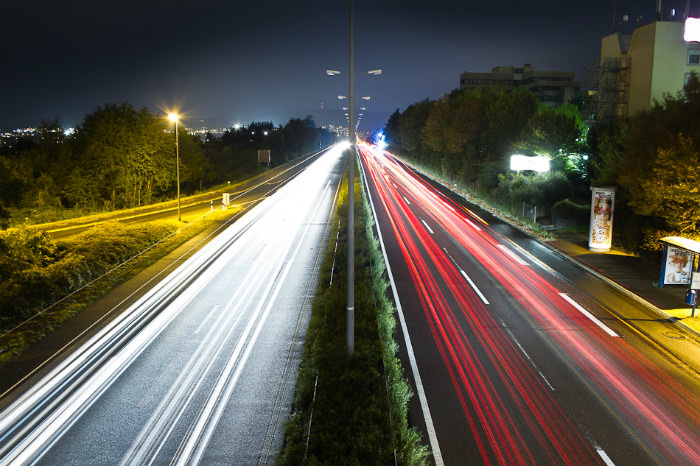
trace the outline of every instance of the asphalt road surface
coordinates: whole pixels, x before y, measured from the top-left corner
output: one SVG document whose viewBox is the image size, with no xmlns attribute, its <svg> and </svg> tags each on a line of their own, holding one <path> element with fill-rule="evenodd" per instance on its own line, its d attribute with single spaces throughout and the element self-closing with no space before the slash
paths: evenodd
<svg viewBox="0 0 700 466">
<path fill-rule="evenodd" d="M 412 423 L 422 431 L 432 447 L 435 464 L 626 465 L 688 465 L 700 463 L 700 403 L 698 367 L 682 355 L 700 353 L 697 339 L 686 339 L 688 346 L 669 349 L 658 346 L 618 313 L 638 311 L 639 306 L 597 280 L 499 222 L 450 199 L 387 154 L 368 146 L 360 146 L 361 157 L 400 310 L 403 359 L 416 393 L 410 409 Z"/>
<path fill-rule="evenodd" d="M 43 378 L 17 390 L 14 401 L 0 413 L 0 464 L 127 464 L 272 464 L 281 446 L 301 353 L 315 279 L 343 169 L 342 151 L 330 150 L 229 227 L 88 340 L 61 358 Z"/>
</svg>

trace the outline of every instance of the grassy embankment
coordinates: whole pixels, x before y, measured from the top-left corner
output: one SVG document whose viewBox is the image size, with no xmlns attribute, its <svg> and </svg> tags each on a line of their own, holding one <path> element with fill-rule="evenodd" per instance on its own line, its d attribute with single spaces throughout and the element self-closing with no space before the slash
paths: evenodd
<svg viewBox="0 0 700 466">
<path fill-rule="evenodd" d="M 0 363 L 10 360 L 116 287 L 206 229 L 232 215 L 234 210 L 219 211 L 184 226 L 176 221 L 152 222 L 129 226 L 115 221 L 100 223 L 88 231 L 68 240 L 55 241 L 47 234 L 24 228 L 15 228 L 0 232 Z"/>
<path fill-rule="evenodd" d="M 331 238 L 338 237 L 337 244 L 330 240 L 325 256 L 313 305 L 302 362 L 299 372 L 292 416 L 288 423 L 285 444 L 278 462 L 283 465 L 322 464 L 355 465 L 414 465 L 428 463 L 429 451 L 418 434 L 407 422 L 407 409 L 411 391 L 397 355 L 397 344 L 394 338 L 395 322 L 395 308 L 387 293 L 389 284 L 386 278 L 384 261 L 373 227 L 372 213 L 360 185 L 356 180 L 355 291 L 355 353 L 351 359 L 347 359 L 346 342 L 347 237 L 347 207 L 343 208 L 347 198 L 347 181 L 341 193 Z"/>
</svg>

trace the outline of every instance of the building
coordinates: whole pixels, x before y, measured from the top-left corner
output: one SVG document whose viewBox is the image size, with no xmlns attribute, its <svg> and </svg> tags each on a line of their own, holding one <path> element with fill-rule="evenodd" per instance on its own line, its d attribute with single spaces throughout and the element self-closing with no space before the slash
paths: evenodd
<svg viewBox="0 0 700 466">
<path fill-rule="evenodd" d="M 592 71 L 589 94 L 592 105 L 590 116 L 598 120 L 620 119 L 651 108 L 657 102 L 661 103 L 666 95 L 674 96 L 683 89 L 692 72 L 700 74 L 700 44 L 696 42 L 688 42 L 684 41 L 685 21 L 656 21 L 638 27 L 630 34 L 614 33 L 603 38 L 601 42 L 601 54 L 599 63 Z"/>
<path fill-rule="evenodd" d="M 543 71 L 537 70 L 530 64 L 526 64 L 522 67 L 502 66 L 493 68 L 490 73 L 465 72 L 460 75 L 460 89 L 469 89 L 500 88 L 507 90 L 519 88 L 526 88 L 533 92 L 539 101 L 550 107 L 558 106 L 569 102 L 580 90 L 580 83 L 575 82 L 574 72 L 564 71 Z"/>
</svg>

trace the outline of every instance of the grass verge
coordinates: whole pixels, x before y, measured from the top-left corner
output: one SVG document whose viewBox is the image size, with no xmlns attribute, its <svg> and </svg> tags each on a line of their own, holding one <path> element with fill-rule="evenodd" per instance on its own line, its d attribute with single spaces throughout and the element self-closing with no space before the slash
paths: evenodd
<svg viewBox="0 0 700 466">
<path fill-rule="evenodd" d="M 225 213 L 217 212 L 182 228 L 178 222 L 172 221 L 127 225 L 116 222 L 105 222 L 74 238 L 64 241 L 53 241 L 48 234 L 35 232 L 25 228 L 0 232 L 0 249 L 3 253 L 0 266 L 0 364 L 15 358 L 30 346 L 115 288 L 192 238 L 231 214 L 230 210 Z"/>
<path fill-rule="evenodd" d="M 424 464 L 428 461 L 429 451 L 418 434 L 407 422 L 408 400 L 412 394 L 397 355 L 397 344 L 394 338 L 395 322 L 395 307 L 388 297 L 384 260 L 373 229 L 372 214 L 357 179 L 354 188 L 356 194 L 355 285 L 355 353 L 351 359 L 346 354 L 347 229 L 347 208 L 342 208 L 347 199 L 347 181 L 341 193 L 334 223 L 339 233 L 337 243 L 330 241 L 322 264 L 302 361 L 299 371 L 292 416 L 288 422 L 284 447 L 279 459 L 281 465 L 310 465 L 325 464 L 348 465 L 411 465 Z"/>
</svg>

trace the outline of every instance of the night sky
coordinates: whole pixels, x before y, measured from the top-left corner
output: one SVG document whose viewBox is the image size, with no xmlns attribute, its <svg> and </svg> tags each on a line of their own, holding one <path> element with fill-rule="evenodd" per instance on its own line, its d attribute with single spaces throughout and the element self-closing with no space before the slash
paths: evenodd
<svg viewBox="0 0 700 466">
<path fill-rule="evenodd" d="M 284 125 L 290 118 L 311 115 L 317 124 L 344 124 L 337 95 L 347 95 L 347 76 L 326 77 L 325 69 L 348 70 L 348 1 L 166 0 L 0 0 L 0 49 L 3 65 L 0 69 L 0 129 L 11 129 L 59 118 L 65 127 L 78 125 L 88 113 L 107 103 L 128 103 L 160 113 L 175 108 L 188 115 L 185 124 L 191 127 L 219 127 L 264 120 Z M 367 131 L 384 126 L 389 114 L 426 98 L 435 99 L 459 86 L 459 74 L 465 71 L 487 72 L 494 66 L 531 64 L 537 69 L 575 71 L 577 80 L 584 82 L 585 72 L 598 58 L 601 38 L 610 33 L 614 8 L 618 18 L 627 13 L 631 22 L 618 28 L 630 33 L 638 15 L 645 24 L 655 19 L 656 0 L 462 1 L 428 0 L 355 0 L 355 72 L 383 68 L 383 75 L 356 77 L 356 96 L 371 95 L 360 129 Z M 665 12 L 675 7 L 678 18 L 684 15 L 686 1 L 662 1 Z M 700 1 L 691 0 L 691 16 L 698 16 Z"/>
</svg>

